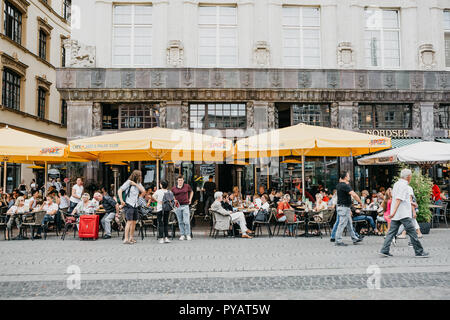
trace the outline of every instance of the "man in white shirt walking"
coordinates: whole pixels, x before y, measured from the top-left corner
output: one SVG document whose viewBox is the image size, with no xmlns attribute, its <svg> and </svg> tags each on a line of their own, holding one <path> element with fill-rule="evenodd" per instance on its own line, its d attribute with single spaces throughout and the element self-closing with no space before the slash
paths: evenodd
<svg viewBox="0 0 450 320">
<path fill-rule="evenodd" d="M 403 169 L 400 174 L 400 178 L 394 185 L 392 193 L 392 200 L 391 211 L 389 217 L 391 220 L 390 228 L 386 237 L 382 248 L 380 252 L 380 255 L 387 257 L 393 256 L 389 252 L 391 243 L 394 237 L 396 236 L 401 225 L 403 225 L 407 233 L 410 237 L 415 253 L 415 257 L 429 257 L 429 254 L 424 251 L 416 233 L 412 217 L 411 196 L 408 184 L 410 183 L 412 175 L 411 169 Z"/>
</svg>

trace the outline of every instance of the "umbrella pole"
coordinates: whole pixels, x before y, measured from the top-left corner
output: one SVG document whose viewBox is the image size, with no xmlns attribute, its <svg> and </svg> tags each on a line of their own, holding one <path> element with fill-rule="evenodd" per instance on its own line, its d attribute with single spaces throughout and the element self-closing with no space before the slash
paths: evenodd
<svg viewBox="0 0 450 320">
<path fill-rule="evenodd" d="M 254 192 L 255 190 L 254 194 L 257 194 L 257 178 L 256 174 L 257 176 L 256 163 L 254 166 Z"/>
<path fill-rule="evenodd" d="M 159 188 L 159 184 L 160 186 L 159 179 L 159 159 L 157 159 L 156 162 L 156 175 L 157 187 L 157 191 Z"/>
<path fill-rule="evenodd" d="M 302 202 L 305 197 L 305 157 L 303 153 L 302 156 Z"/>
<path fill-rule="evenodd" d="M 7 161 L 4 161 L 4 166 L 3 183 L 3 192 L 6 193 L 7 191 L 6 180 L 7 182 Z"/>
<path fill-rule="evenodd" d="M 48 178 L 48 171 L 47 162 L 45 162 L 45 191 L 44 198 L 47 194 L 48 189 L 47 191 L 48 186 L 47 188 Z"/>
<path fill-rule="evenodd" d="M 269 192 L 270 186 L 270 179 L 269 172 L 270 174 L 269 166 L 268 164 L 267 169 L 267 192 Z"/>
</svg>

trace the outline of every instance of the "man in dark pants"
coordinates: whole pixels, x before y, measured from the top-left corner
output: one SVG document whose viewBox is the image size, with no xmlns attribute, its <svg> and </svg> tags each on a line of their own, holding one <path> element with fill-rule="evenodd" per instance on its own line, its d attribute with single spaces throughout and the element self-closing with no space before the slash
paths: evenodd
<svg viewBox="0 0 450 320">
<path fill-rule="evenodd" d="M 215 183 L 213 182 L 213 178 L 214 178 L 211 174 L 208 181 L 204 183 L 203 189 L 205 192 L 205 199 L 204 212 L 206 216 L 209 214 L 208 211 L 211 205 L 214 201 L 214 195 L 216 187 Z"/>
<path fill-rule="evenodd" d="M 392 193 L 392 199 L 391 212 L 389 216 L 391 220 L 390 228 L 386 237 L 382 248 L 380 252 L 380 256 L 389 257 L 393 255 L 389 253 L 391 243 L 393 239 L 397 234 L 400 226 L 403 225 L 407 233 L 410 237 L 415 253 L 415 257 L 421 257 L 425 258 L 430 257 L 428 253 L 424 251 L 416 233 L 412 218 L 411 195 L 408 186 L 411 180 L 412 174 L 411 170 L 407 169 L 403 169 L 400 174 L 400 178 L 394 185 Z"/>
</svg>

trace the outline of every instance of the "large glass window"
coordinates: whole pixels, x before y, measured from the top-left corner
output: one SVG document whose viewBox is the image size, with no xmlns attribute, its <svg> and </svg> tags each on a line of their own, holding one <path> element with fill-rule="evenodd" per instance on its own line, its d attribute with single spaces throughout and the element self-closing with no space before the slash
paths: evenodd
<svg viewBox="0 0 450 320">
<path fill-rule="evenodd" d="M 446 67 L 450 67 L 450 10 L 445 10 L 444 13 L 444 29 L 445 49 L 445 63 Z"/>
<path fill-rule="evenodd" d="M 16 73 L 4 67 L 3 73 L 2 90 L 2 105 L 5 107 L 17 110 L 20 110 L 20 93 L 21 77 Z"/>
<path fill-rule="evenodd" d="M 308 125 L 312 125 L 329 127 L 331 126 L 330 107 L 329 105 L 315 104 L 295 104 L 291 106 L 292 118 L 292 125 L 303 123 Z"/>
<path fill-rule="evenodd" d="M 148 5 L 114 5 L 113 26 L 113 66 L 138 67 L 151 66 L 152 52 L 152 6 Z"/>
<path fill-rule="evenodd" d="M 411 128 L 411 122 L 412 106 L 405 104 L 370 104 L 368 105 L 360 105 L 358 110 L 359 128 L 364 129 L 372 129 L 376 128 L 389 129 L 406 129 Z"/>
<path fill-rule="evenodd" d="M 155 127 L 159 125 L 159 114 L 156 108 L 152 106 L 138 105 L 121 105 L 104 104 L 102 107 L 102 129 L 106 130 L 131 129 L 142 129 Z"/>
<path fill-rule="evenodd" d="M 246 112 L 246 105 L 243 103 L 231 103 L 227 104 L 217 103 L 212 103 L 208 104 L 190 104 L 190 129 L 202 129 L 215 128 L 219 129 L 238 128 L 246 128 L 247 121 Z"/>
<path fill-rule="evenodd" d="M 365 12 L 365 56 L 366 66 L 371 67 L 400 67 L 400 33 L 399 12 L 398 10 L 384 9 L 377 9 L 367 8 Z"/>
<path fill-rule="evenodd" d="M 437 127 L 443 129 L 450 129 L 450 105 L 440 105 L 438 109 L 438 120 Z"/>
<path fill-rule="evenodd" d="M 199 6 L 199 46 L 198 65 L 205 67 L 222 67 L 237 66 L 238 62 L 237 35 L 237 8 L 234 6 Z"/>
<path fill-rule="evenodd" d="M 319 67 L 321 63 L 320 28 L 320 8 L 316 7 L 286 6 L 282 8 L 283 42 L 283 64 L 287 67 Z"/>
<path fill-rule="evenodd" d="M 22 29 L 22 13 L 8 1 L 4 1 L 4 34 L 11 39 L 17 43 L 21 44 Z"/>
<path fill-rule="evenodd" d="M 41 119 L 45 119 L 46 100 L 46 96 L 47 92 L 46 90 L 40 87 L 39 86 L 38 93 L 38 117 Z"/>
</svg>

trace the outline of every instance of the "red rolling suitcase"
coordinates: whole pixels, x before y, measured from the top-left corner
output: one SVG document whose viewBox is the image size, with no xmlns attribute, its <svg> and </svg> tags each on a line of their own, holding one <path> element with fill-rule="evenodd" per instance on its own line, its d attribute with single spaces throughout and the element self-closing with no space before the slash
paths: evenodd
<svg viewBox="0 0 450 320">
<path fill-rule="evenodd" d="M 81 217 L 80 215 L 79 227 L 79 231 L 78 231 L 80 240 L 81 239 L 94 239 L 94 240 L 98 239 L 99 223 L 99 216 L 97 215 L 82 215 Z"/>
</svg>

